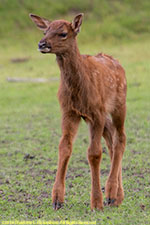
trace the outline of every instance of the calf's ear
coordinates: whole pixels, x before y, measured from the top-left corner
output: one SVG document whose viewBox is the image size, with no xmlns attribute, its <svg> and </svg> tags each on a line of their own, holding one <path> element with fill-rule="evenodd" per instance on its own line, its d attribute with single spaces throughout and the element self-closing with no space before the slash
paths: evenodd
<svg viewBox="0 0 150 225">
<path fill-rule="evenodd" d="M 80 32 L 80 28 L 82 23 L 83 15 L 85 14 L 81 13 L 77 15 L 76 15 L 71 24 L 71 26 L 75 33 L 78 34 Z"/>
<path fill-rule="evenodd" d="M 48 20 L 39 16 L 33 14 L 29 14 L 29 15 L 32 20 L 37 26 L 40 30 L 44 30 L 43 31 L 47 29 L 51 22 Z"/>
</svg>

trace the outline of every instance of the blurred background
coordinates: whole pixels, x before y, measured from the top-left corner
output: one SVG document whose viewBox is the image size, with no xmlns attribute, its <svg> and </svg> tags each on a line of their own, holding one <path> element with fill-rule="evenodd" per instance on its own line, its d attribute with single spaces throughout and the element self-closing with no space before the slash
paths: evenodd
<svg viewBox="0 0 150 225">
<path fill-rule="evenodd" d="M 31 77 L 36 76 L 41 76 L 41 70 L 39 67 L 39 72 L 34 71 L 34 64 L 36 67 L 42 59 L 44 66 L 48 65 L 47 61 L 48 57 L 54 62 L 54 56 L 49 56 L 44 57 L 36 52 L 38 42 L 43 36 L 42 32 L 38 30 L 29 17 L 29 13 L 33 13 L 42 16 L 51 20 L 58 19 L 65 19 L 71 21 L 76 14 L 83 12 L 84 14 L 84 19 L 81 32 L 78 37 L 79 46 L 82 53 L 94 54 L 98 52 L 104 51 L 111 55 L 115 53 L 110 50 L 114 46 L 119 46 L 140 41 L 144 41 L 149 39 L 150 25 L 149 11 L 150 11 L 150 0 L 83 0 L 54 0 L 31 0 L 0 0 L 0 49 L 1 53 L 0 58 L 0 64 L 4 64 L 8 66 L 1 76 L 1 80 L 5 79 L 9 76 L 25 76 L 23 75 Z M 56 71 L 58 75 L 58 70 L 55 68 L 50 71 L 43 72 L 43 76 L 52 76 L 51 72 L 53 71 L 53 76 L 56 76 Z M 39 58 L 33 63 L 32 59 L 37 56 Z M 20 63 L 18 68 L 16 68 L 16 63 Z M 23 62 L 26 62 L 25 67 L 23 66 Z M 118 53 L 114 56 L 118 57 Z"/>
<path fill-rule="evenodd" d="M 85 14 L 84 28 L 82 32 L 82 35 L 89 40 L 92 40 L 97 38 L 108 39 L 117 38 L 115 39 L 127 40 L 136 38 L 140 35 L 146 35 L 150 30 L 149 12 L 150 10 L 150 0 L 83 0 L 85 1 L 77 0 L 42 0 L 44 1 L 36 0 L 11 0 L 0 0 L 0 39 L 12 38 L 23 37 L 25 33 L 36 33 L 33 25 L 29 19 L 28 14 L 32 12 L 32 13 L 45 16 L 47 18 L 52 19 L 50 20 L 61 18 L 69 19 L 71 20 L 74 15 L 81 12 Z"/>
</svg>

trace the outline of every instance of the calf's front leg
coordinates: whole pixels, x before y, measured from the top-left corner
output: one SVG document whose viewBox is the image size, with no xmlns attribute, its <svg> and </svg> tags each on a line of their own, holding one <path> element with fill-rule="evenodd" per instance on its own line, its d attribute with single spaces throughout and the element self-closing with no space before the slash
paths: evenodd
<svg viewBox="0 0 150 225">
<path fill-rule="evenodd" d="M 63 201 L 64 203 L 65 185 L 65 180 L 68 163 L 72 152 L 72 145 L 75 135 L 76 135 L 78 126 L 80 121 L 80 117 L 75 114 L 76 113 L 70 112 L 68 113 L 64 113 L 62 119 L 62 135 L 59 146 L 59 147 L 58 167 L 56 177 L 52 192 L 52 199 L 53 207 L 56 211 L 57 210 L 62 207 Z"/>
<path fill-rule="evenodd" d="M 103 201 L 101 188 L 100 181 L 100 163 L 102 154 L 102 150 L 100 141 L 103 131 L 103 123 L 95 122 L 95 124 L 90 124 L 90 128 L 91 140 L 90 146 L 88 150 L 88 160 L 90 165 L 91 171 L 91 184 L 92 188 L 91 193 L 91 207 L 92 211 L 94 209 L 102 210 L 103 208 Z"/>
</svg>

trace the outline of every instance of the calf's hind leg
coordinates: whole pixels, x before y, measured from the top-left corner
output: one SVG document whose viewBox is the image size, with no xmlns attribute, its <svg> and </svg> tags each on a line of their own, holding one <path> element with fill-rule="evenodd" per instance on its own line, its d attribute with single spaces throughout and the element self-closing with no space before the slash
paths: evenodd
<svg viewBox="0 0 150 225">
<path fill-rule="evenodd" d="M 70 112 L 72 113 L 67 113 L 63 114 L 62 123 L 62 137 L 60 141 L 59 148 L 59 152 L 58 167 L 55 181 L 52 192 L 52 199 L 53 207 L 56 211 L 57 210 L 60 208 L 61 208 L 63 201 L 64 203 L 65 185 L 65 179 L 67 168 L 68 163 L 72 152 L 72 146 L 73 140 L 76 134 L 78 126 L 80 121 L 80 117 L 79 117 L 74 113 Z"/>
<path fill-rule="evenodd" d="M 106 144 L 109 150 L 109 153 L 111 161 L 112 163 L 113 156 L 115 136 L 115 131 L 116 131 L 114 126 L 110 118 L 107 118 L 106 121 L 103 133 L 103 136 L 106 142 Z M 122 169 L 121 167 L 123 166 L 120 166 L 118 178 L 118 186 L 117 197 L 116 201 L 111 201 L 111 199 L 107 198 L 107 204 L 110 205 L 117 205 L 117 206 L 121 204 L 124 198 L 124 192 L 122 184 Z"/>
<path fill-rule="evenodd" d="M 124 197 L 124 194 L 122 184 L 122 162 L 123 154 L 125 149 L 126 137 L 124 129 L 125 113 L 126 115 L 125 107 L 123 107 L 118 110 L 112 115 L 113 121 L 113 123 L 115 127 L 115 132 L 113 148 L 113 152 L 111 162 L 111 167 L 110 171 L 109 176 L 106 183 L 105 192 L 106 198 L 108 202 L 108 204 L 114 205 L 118 205 L 121 204 Z"/>
</svg>

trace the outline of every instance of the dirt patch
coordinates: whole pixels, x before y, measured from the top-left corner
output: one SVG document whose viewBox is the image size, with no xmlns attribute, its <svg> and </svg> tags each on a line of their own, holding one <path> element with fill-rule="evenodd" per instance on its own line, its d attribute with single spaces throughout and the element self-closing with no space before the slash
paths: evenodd
<svg viewBox="0 0 150 225">
<path fill-rule="evenodd" d="M 85 159 L 82 159 L 79 161 L 85 164 L 88 165 L 88 160 Z"/>
<path fill-rule="evenodd" d="M 24 57 L 20 58 L 12 58 L 11 61 L 13 63 L 23 63 L 29 61 L 30 58 L 28 57 Z"/>
<path fill-rule="evenodd" d="M 50 196 L 50 194 L 46 192 L 42 192 L 37 198 L 38 200 L 42 200 L 44 198 L 49 198 Z"/>
<path fill-rule="evenodd" d="M 140 207 L 142 210 L 145 210 L 145 205 L 143 204 L 141 204 Z"/>
<path fill-rule="evenodd" d="M 101 169 L 100 171 L 101 175 L 109 174 L 109 170 L 107 169 Z"/>
<path fill-rule="evenodd" d="M 51 171 L 47 169 L 42 169 L 44 170 L 40 170 L 41 175 L 42 174 L 47 174 L 52 175 L 56 172 L 52 171 Z"/>
<path fill-rule="evenodd" d="M 26 154 L 23 159 L 26 161 L 30 159 L 34 159 L 36 157 L 34 155 Z"/>
</svg>

